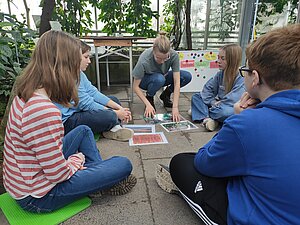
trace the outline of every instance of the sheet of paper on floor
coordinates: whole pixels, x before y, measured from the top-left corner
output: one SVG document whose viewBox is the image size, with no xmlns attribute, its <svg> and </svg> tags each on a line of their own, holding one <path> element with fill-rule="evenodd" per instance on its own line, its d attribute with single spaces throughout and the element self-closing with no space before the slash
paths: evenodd
<svg viewBox="0 0 300 225">
<path fill-rule="evenodd" d="M 189 121 L 181 121 L 179 122 L 175 122 L 161 123 L 160 125 L 168 132 L 185 131 L 193 129 L 197 129 L 198 127 L 194 124 Z"/>
<path fill-rule="evenodd" d="M 155 133 L 150 133 L 152 134 L 146 133 L 140 133 L 134 134 L 133 139 L 132 137 L 129 141 L 129 145 L 131 146 L 142 145 L 161 144 L 167 144 L 168 142 L 163 132 L 159 132 Z"/>
<path fill-rule="evenodd" d="M 131 129 L 134 131 L 134 134 L 139 133 L 155 133 L 155 125 L 151 124 L 141 125 L 130 124 L 126 124 L 128 125 L 123 125 L 123 127 Z"/>
<path fill-rule="evenodd" d="M 153 117 L 143 117 L 144 121 L 148 124 L 155 124 L 162 123 L 173 122 L 172 118 L 172 114 L 170 113 L 165 113 L 161 114 L 154 114 L 156 115 L 152 118 Z M 180 115 L 180 121 L 185 121 L 186 119 Z"/>
</svg>

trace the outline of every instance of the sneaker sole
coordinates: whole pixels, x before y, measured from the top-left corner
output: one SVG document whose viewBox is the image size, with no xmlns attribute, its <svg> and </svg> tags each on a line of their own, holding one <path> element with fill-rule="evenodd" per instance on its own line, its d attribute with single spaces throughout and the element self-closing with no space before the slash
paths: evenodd
<svg viewBox="0 0 300 225">
<path fill-rule="evenodd" d="M 173 182 L 171 178 L 170 174 L 167 168 L 164 166 L 160 164 L 158 164 L 156 168 L 156 180 L 160 188 L 167 192 L 171 194 L 178 194 L 179 192 L 176 186 Z"/>
<path fill-rule="evenodd" d="M 103 136 L 108 139 L 111 139 L 121 141 L 127 141 L 132 138 L 134 134 L 133 130 L 125 128 L 123 128 L 115 132 L 110 131 L 106 132 L 103 132 Z"/>
<path fill-rule="evenodd" d="M 110 188 L 110 189 L 103 191 L 106 194 L 114 196 L 124 195 L 125 194 L 132 190 L 132 188 L 136 185 L 137 181 L 136 177 L 132 175 L 130 175 L 122 181 Z"/>
<path fill-rule="evenodd" d="M 99 191 L 98 191 L 88 195 L 90 198 L 99 198 L 103 196 L 104 195 L 103 190 Z"/>
<path fill-rule="evenodd" d="M 218 122 L 214 121 L 209 121 L 205 124 L 205 128 L 209 131 L 215 131 L 216 130 L 218 126 Z"/>
</svg>

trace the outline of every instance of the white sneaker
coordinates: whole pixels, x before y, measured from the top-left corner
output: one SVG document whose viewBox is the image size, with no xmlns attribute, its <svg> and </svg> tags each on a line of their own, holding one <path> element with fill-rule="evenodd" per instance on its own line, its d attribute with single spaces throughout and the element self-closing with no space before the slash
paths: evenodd
<svg viewBox="0 0 300 225">
<path fill-rule="evenodd" d="M 106 138 L 121 141 L 127 141 L 133 137 L 134 133 L 134 131 L 132 129 L 124 128 L 119 125 L 117 125 L 110 130 L 111 131 L 103 132 L 103 136 Z"/>
<path fill-rule="evenodd" d="M 191 116 L 192 116 L 192 109 L 190 108 L 187 112 L 188 115 Z"/>
<path fill-rule="evenodd" d="M 206 118 L 203 120 L 203 124 L 205 128 L 209 131 L 213 131 L 217 129 L 219 125 L 218 121 L 214 120 L 210 118 Z"/>
</svg>

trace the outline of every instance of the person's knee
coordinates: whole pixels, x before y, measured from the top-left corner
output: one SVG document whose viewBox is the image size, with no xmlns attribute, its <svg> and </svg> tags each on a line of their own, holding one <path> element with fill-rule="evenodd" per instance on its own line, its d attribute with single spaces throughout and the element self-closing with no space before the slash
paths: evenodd
<svg viewBox="0 0 300 225">
<path fill-rule="evenodd" d="M 192 103 L 197 102 L 201 100 L 202 100 L 201 94 L 199 93 L 195 93 L 197 94 L 193 94 L 191 100 Z"/>
<path fill-rule="evenodd" d="M 100 119 L 100 123 L 107 124 L 114 124 L 118 122 L 118 118 L 117 114 L 112 110 L 108 109 L 104 111 L 101 116 L 103 118 L 98 118 Z M 103 119 L 104 117 L 104 121 Z"/>
<path fill-rule="evenodd" d="M 166 79 L 165 78 L 162 74 L 157 75 L 153 80 L 153 83 L 155 83 L 155 85 L 162 87 L 165 83 Z"/>
<path fill-rule="evenodd" d="M 191 73 L 187 71 L 181 70 L 180 73 L 181 78 L 183 86 L 184 85 L 185 85 L 191 82 L 192 78 L 192 77 Z"/>
<path fill-rule="evenodd" d="M 81 133 L 79 132 L 84 133 L 92 132 L 91 128 L 89 126 L 85 125 L 79 125 L 77 126 L 69 132 L 72 133 Z"/>
<path fill-rule="evenodd" d="M 128 158 L 121 156 L 115 156 L 110 159 L 116 162 L 115 163 L 117 166 L 118 164 L 118 170 L 123 172 L 125 175 L 129 175 L 132 171 L 133 167 L 131 162 Z"/>
<path fill-rule="evenodd" d="M 185 76 L 184 74 L 185 80 L 189 83 L 192 79 L 192 74 L 190 72 L 186 71 L 184 71 L 185 73 L 184 72 Z"/>
<path fill-rule="evenodd" d="M 170 162 L 169 169 L 170 167 L 170 171 L 174 172 L 178 169 L 177 168 L 181 170 L 182 168 L 182 166 L 186 160 L 187 157 L 190 157 L 190 153 L 180 153 L 172 157 L 172 158 Z"/>
<path fill-rule="evenodd" d="M 225 122 L 223 121 L 229 117 L 234 114 L 233 106 L 232 108 L 228 107 L 219 107 L 217 108 L 213 108 L 211 109 L 209 114 L 211 118 L 220 122 Z"/>
<path fill-rule="evenodd" d="M 101 111 L 99 109 L 99 112 L 94 112 L 93 115 L 92 119 L 90 119 L 89 124 L 94 132 L 101 132 L 110 130 L 112 128 L 119 123 L 117 114 L 112 110 L 108 109 Z"/>
<path fill-rule="evenodd" d="M 188 175 L 189 171 L 193 170 L 194 166 L 194 161 L 195 153 L 180 153 L 171 158 L 169 168 L 171 177 L 173 181 L 178 187 L 182 185 L 186 175 Z"/>
</svg>

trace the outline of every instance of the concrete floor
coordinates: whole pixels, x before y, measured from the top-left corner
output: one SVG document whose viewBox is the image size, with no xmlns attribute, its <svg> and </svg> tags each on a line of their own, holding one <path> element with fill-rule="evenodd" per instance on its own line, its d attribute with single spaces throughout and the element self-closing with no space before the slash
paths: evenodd
<svg viewBox="0 0 300 225">
<path fill-rule="evenodd" d="M 155 168 L 158 163 L 168 165 L 172 157 L 178 153 L 183 152 L 195 152 L 213 136 L 216 132 L 208 132 L 202 127 L 196 124 L 200 128 L 186 132 L 177 132 L 167 133 L 161 126 L 156 124 L 156 132 L 164 132 L 169 144 L 136 146 L 129 146 L 128 142 L 119 142 L 101 138 L 97 143 L 103 158 L 108 158 L 115 155 L 127 156 L 131 161 L 133 165 L 133 173 L 138 179 L 137 184 L 130 193 L 122 196 L 105 196 L 92 199 L 92 204 L 90 207 L 62 223 L 64 225 L 71 225 L 75 224 L 82 225 L 146 225 L 184 225 L 203 224 L 188 206 L 185 201 L 178 196 L 169 194 L 160 189 L 155 180 Z M 142 118 L 144 107 L 140 99 L 134 96 L 134 102 L 129 106 L 127 102 L 123 102 L 122 104 L 131 108 L 133 115 L 133 124 L 146 124 Z M 181 115 L 188 120 L 191 120 L 186 111 L 190 108 L 190 100 L 193 93 L 181 93 L 179 108 Z M 107 95 L 113 95 L 121 99 L 128 95 L 129 89 L 122 87 L 112 87 L 101 91 Z M 155 104 L 157 109 L 157 113 L 165 113 L 167 111 L 159 100 L 157 95 L 155 98 Z M 0 224 L 6 224 L 2 215 L 0 215 Z"/>
</svg>

